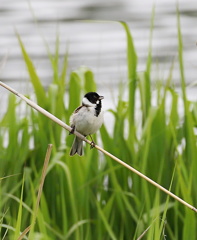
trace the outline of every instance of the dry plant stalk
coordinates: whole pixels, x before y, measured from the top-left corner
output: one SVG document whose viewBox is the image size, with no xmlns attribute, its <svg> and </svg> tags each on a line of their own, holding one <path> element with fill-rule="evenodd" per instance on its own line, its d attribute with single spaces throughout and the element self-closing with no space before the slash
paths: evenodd
<svg viewBox="0 0 197 240">
<path fill-rule="evenodd" d="M 196 208 L 182 199 L 180 198 L 176 195 L 160 185 L 137 170 L 121 160 L 105 150 L 97 145 L 94 147 L 120 164 L 125 167 L 156 187 L 184 205 L 192 210 L 197 213 L 197 208 Z M 71 131 L 71 127 L 66 124 L 62 121 L 35 103 L 27 98 L 23 95 L 19 93 L 12 88 L 0 81 L 0 85 L 8 90 L 22 99 L 29 105 L 36 110 L 52 120 L 68 131 Z M 73 133 L 78 137 L 82 139 L 84 141 L 89 144 L 91 144 L 91 142 L 78 132 L 76 131 Z"/>
<path fill-rule="evenodd" d="M 51 153 L 52 148 L 52 144 L 49 144 L 47 150 L 43 167 L 42 172 L 41 178 L 40 182 L 37 196 L 35 209 L 33 215 L 33 219 L 32 224 L 25 229 L 21 234 L 17 240 L 22 240 L 27 233 L 29 232 L 32 227 L 34 227 L 36 220 L 39 208 L 40 201 L 43 188 L 44 182 L 46 175 L 48 165 Z"/>
</svg>

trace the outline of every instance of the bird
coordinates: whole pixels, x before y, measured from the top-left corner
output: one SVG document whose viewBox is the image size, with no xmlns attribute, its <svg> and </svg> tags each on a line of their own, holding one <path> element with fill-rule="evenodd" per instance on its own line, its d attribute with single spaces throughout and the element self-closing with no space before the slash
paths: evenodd
<svg viewBox="0 0 197 240">
<path fill-rule="evenodd" d="M 75 109 L 73 113 L 70 118 L 70 123 L 71 129 L 70 134 L 74 133 L 75 130 L 80 133 L 86 137 L 86 136 L 90 135 L 90 136 L 92 140 L 91 134 L 95 133 L 102 125 L 103 123 L 103 116 L 102 105 L 101 100 L 105 98 L 104 97 L 95 92 L 89 92 L 84 95 L 84 96 L 82 100 L 82 105 Z M 75 136 L 70 152 L 70 156 L 77 154 L 80 156 L 84 155 L 83 154 L 83 140 Z M 93 148 L 95 144 L 93 140 L 91 145 Z"/>
</svg>

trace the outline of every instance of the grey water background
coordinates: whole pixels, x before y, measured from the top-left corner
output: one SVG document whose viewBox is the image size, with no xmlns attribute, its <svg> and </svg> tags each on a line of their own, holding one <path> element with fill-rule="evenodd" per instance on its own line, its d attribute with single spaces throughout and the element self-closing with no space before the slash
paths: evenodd
<svg viewBox="0 0 197 240">
<path fill-rule="evenodd" d="M 68 74 L 81 66 L 86 66 L 94 72 L 99 91 L 106 96 L 106 100 L 110 106 L 112 97 L 116 96 L 119 81 L 126 82 L 127 76 L 126 51 L 126 37 L 123 27 L 117 21 L 124 21 L 128 23 L 131 31 L 138 56 L 138 72 L 143 73 L 146 67 L 146 59 L 148 54 L 148 50 L 150 30 L 150 24 L 153 5 L 155 5 L 155 20 L 152 43 L 153 64 L 152 69 L 152 81 L 157 79 L 166 80 L 173 61 L 174 61 L 173 80 L 178 90 L 180 83 L 177 44 L 178 46 L 177 31 L 176 0 L 110 0 L 106 1 L 102 0 L 34 0 L 0 0 L 0 80 L 6 83 L 21 93 L 30 93 L 32 90 L 29 83 L 29 79 L 21 53 L 16 35 L 16 31 L 19 33 L 28 53 L 33 61 L 38 74 L 45 87 L 51 82 L 53 76 L 45 42 L 49 45 L 51 53 L 55 53 L 55 42 L 58 33 L 60 41 L 60 64 L 67 49 L 69 53 L 68 64 Z M 181 22 L 181 28 L 183 37 L 184 53 L 184 62 L 186 81 L 188 85 L 195 83 L 197 74 L 197 4 L 196 0 L 178 0 Z M 6 90 L 0 88 L 0 105 L 1 111 L 5 110 L 7 94 Z M 197 100 L 196 87 L 188 88 L 189 93 L 188 96 L 193 100 Z"/>
</svg>

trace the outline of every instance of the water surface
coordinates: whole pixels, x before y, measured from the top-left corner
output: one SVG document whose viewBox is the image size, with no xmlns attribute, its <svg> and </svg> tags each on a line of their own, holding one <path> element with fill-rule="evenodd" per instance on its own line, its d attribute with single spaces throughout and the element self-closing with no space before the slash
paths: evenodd
<svg viewBox="0 0 197 240">
<path fill-rule="evenodd" d="M 148 0 L 144 1 L 140 0 L 110 0 L 106 1 L 102 0 L 97 1 L 85 0 L 59 0 L 55 1 L 49 0 L 36 0 L 32 1 L 20 0 L 15 1 L 11 0 L 1 0 L 0 7 L 0 80 L 6 82 L 17 89 L 25 93 L 30 91 L 28 75 L 21 54 L 15 31 L 19 33 L 25 46 L 35 65 L 37 71 L 45 87 L 51 82 L 52 76 L 51 66 L 47 54 L 45 41 L 49 45 L 51 52 L 55 52 L 55 43 L 57 34 L 59 35 L 60 43 L 60 64 L 66 51 L 69 50 L 69 64 L 68 73 L 83 65 L 88 66 L 94 73 L 99 89 L 107 89 L 116 88 L 119 81 L 126 81 L 127 72 L 126 57 L 126 44 L 125 33 L 122 26 L 115 21 L 126 21 L 130 28 L 134 41 L 138 57 L 138 71 L 141 72 L 145 71 L 147 57 L 150 31 L 150 23 L 153 6 L 155 3 L 155 24 L 152 43 L 153 62 L 152 73 L 152 80 L 159 79 L 164 79 L 168 76 L 170 67 L 175 61 L 173 75 L 174 83 L 178 85 L 180 81 L 179 72 L 177 46 L 177 20 L 176 13 L 177 1 L 164 0 L 156 1 Z M 196 81 L 197 71 L 197 4 L 196 0 L 180 0 L 179 5 L 184 47 L 184 60 L 186 80 L 188 84 L 192 82 Z M 102 22 L 96 22 L 92 20 L 102 20 Z M 1 88 L 1 94 L 5 93 Z"/>
</svg>

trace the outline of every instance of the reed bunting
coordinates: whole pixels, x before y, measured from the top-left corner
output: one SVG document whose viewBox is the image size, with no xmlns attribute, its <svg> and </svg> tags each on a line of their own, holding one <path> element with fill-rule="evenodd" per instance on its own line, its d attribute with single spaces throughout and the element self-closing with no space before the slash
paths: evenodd
<svg viewBox="0 0 197 240">
<path fill-rule="evenodd" d="M 72 129 L 70 133 L 74 133 L 75 130 L 82 134 L 82 135 L 87 136 L 92 134 L 96 132 L 101 126 L 103 122 L 103 118 L 102 105 L 101 100 L 105 98 L 103 96 L 99 96 L 96 92 L 90 92 L 84 95 L 82 102 L 82 105 L 77 108 L 73 113 L 70 118 L 70 124 Z M 83 140 L 75 136 L 75 138 L 70 152 L 70 156 L 72 156 L 76 154 L 76 153 L 81 156 L 83 153 Z M 92 141 L 92 147 L 94 144 L 93 139 Z"/>
</svg>

